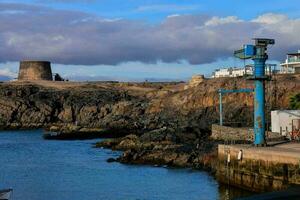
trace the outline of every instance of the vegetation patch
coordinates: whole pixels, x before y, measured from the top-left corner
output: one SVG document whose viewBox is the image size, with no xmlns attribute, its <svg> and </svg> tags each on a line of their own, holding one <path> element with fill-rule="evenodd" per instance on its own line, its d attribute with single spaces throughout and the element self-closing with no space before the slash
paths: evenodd
<svg viewBox="0 0 300 200">
<path fill-rule="evenodd" d="M 295 95 L 290 98 L 290 108 L 295 110 L 300 109 L 300 93 L 299 93 Z"/>
</svg>

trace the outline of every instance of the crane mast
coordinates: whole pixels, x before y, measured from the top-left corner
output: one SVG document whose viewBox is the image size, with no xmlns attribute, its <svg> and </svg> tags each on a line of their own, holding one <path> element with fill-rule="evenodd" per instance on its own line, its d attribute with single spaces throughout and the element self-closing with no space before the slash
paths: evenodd
<svg viewBox="0 0 300 200">
<path fill-rule="evenodd" d="M 263 146 L 266 144 L 265 137 L 265 133 L 266 129 L 265 124 L 266 120 L 265 119 L 265 81 L 269 78 L 265 74 L 265 63 L 268 58 L 267 49 L 268 45 L 272 45 L 276 43 L 274 39 L 260 38 L 254 38 L 255 43 L 254 45 L 248 44 L 243 46 L 243 48 L 238 50 L 234 52 L 234 56 L 243 60 L 248 59 L 252 59 L 254 62 L 254 72 L 253 76 L 248 79 L 255 80 L 254 99 L 254 145 L 259 146 Z"/>
</svg>

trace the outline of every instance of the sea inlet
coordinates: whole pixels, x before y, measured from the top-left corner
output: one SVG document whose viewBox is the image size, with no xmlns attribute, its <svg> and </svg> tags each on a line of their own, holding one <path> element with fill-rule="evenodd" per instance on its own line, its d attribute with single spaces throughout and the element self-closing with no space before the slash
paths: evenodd
<svg viewBox="0 0 300 200">
<path fill-rule="evenodd" d="M 231 199 L 236 197 L 247 196 L 251 195 L 251 193 L 238 189 L 227 186 L 221 185 L 208 173 L 203 171 L 197 171 L 190 169 L 171 169 L 162 167 L 148 166 L 125 165 L 118 163 L 107 163 L 106 160 L 112 157 L 118 157 L 122 152 L 114 152 L 110 150 L 92 148 L 92 145 L 99 140 L 83 140 L 67 141 L 45 140 L 42 136 L 42 130 L 32 130 L 28 131 L 0 131 L 0 188 L 14 188 L 13 196 L 13 200 L 112 200 L 186 200 L 200 200 Z"/>
</svg>

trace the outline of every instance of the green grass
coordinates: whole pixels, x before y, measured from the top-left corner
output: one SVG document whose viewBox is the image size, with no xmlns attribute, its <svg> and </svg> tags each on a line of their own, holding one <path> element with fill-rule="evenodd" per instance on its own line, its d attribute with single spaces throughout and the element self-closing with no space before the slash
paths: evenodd
<svg viewBox="0 0 300 200">
<path fill-rule="evenodd" d="M 300 109 L 300 93 L 296 94 L 290 98 L 290 108 L 296 110 L 296 109 Z"/>
</svg>

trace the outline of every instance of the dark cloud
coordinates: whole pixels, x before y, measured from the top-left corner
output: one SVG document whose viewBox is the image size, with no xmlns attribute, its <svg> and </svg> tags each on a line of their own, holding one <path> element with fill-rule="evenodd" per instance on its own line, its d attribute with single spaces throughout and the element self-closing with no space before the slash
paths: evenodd
<svg viewBox="0 0 300 200">
<path fill-rule="evenodd" d="M 277 40 L 277 44 L 272 50 L 273 59 L 282 59 L 287 51 L 295 50 L 300 43 L 300 39 L 297 34 L 300 30 L 300 23 L 298 19 L 291 20 L 282 15 L 268 14 L 251 21 L 242 21 L 235 17 L 229 17 L 223 18 L 200 15 L 169 16 L 160 24 L 150 24 L 140 21 L 116 19 L 105 19 L 89 14 L 75 11 L 57 10 L 41 6 L 34 6 L 22 4 L 10 4 L 0 3 L 0 62 L 17 61 L 24 59 L 41 59 L 64 64 L 81 64 L 86 65 L 107 64 L 111 65 L 131 61 L 139 61 L 147 63 L 154 63 L 158 61 L 169 62 L 178 62 L 184 59 L 193 64 L 199 64 L 212 62 L 220 58 L 225 58 L 231 56 L 234 50 L 254 37 L 273 37 Z"/>
</svg>

